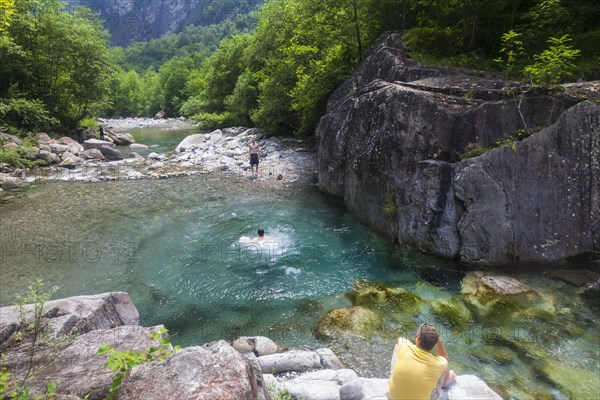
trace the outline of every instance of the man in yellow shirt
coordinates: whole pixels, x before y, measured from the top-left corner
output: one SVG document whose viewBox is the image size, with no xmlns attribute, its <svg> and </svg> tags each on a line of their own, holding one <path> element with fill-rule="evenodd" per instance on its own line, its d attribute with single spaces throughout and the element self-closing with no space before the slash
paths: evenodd
<svg viewBox="0 0 600 400">
<path fill-rule="evenodd" d="M 457 379 L 453 370 L 448 370 L 449 357 L 434 326 L 427 324 L 422 324 L 418 330 L 414 344 L 405 338 L 400 337 L 394 349 L 391 365 L 391 375 L 388 384 L 388 399 L 393 400 L 437 400 L 441 395 L 441 389 L 447 387 Z M 438 357 L 429 352 L 437 345 Z"/>
</svg>

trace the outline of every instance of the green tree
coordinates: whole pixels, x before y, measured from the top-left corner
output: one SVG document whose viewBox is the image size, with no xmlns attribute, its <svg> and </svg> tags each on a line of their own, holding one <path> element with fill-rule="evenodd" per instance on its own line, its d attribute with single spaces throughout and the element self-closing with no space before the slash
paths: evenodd
<svg viewBox="0 0 600 400">
<path fill-rule="evenodd" d="M 76 7 L 70 13 L 64 12 L 65 4 L 58 0 L 16 0 L 14 13 L 11 24 L 6 31 L 7 38 L 0 42 L 0 54 L 3 61 L 1 69 L 3 80 L 0 90 L 0 97 L 20 97 L 29 100 L 40 99 L 52 115 L 58 117 L 65 126 L 74 127 L 90 110 L 94 102 L 100 101 L 108 84 L 113 67 L 109 56 L 107 40 L 108 35 L 101 22 L 88 8 Z"/>
<path fill-rule="evenodd" d="M 574 60 L 580 56 L 580 50 L 574 48 L 569 44 L 572 40 L 567 34 L 559 38 L 550 37 L 548 40 L 550 47 L 539 54 L 534 56 L 534 64 L 527 66 L 524 71 L 530 78 L 533 83 L 537 85 L 546 84 L 559 84 L 564 78 L 572 76 L 572 71 L 575 67 Z"/>
</svg>

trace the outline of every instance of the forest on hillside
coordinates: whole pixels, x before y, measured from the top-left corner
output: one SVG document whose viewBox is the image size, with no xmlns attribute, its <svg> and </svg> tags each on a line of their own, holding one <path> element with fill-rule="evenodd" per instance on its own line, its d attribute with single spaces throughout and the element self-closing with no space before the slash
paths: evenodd
<svg viewBox="0 0 600 400">
<path fill-rule="evenodd" d="M 108 46 L 108 33 L 97 16 L 83 6 L 65 10 L 65 4 L 58 0 L 0 0 L 0 75 L 0 119 L 5 124 L 25 129 L 72 129 L 87 117 L 151 116 L 161 109 L 170 117 L 182 115 L 198 120 L 207 128 L 231 125 L 257 126 L 273 134 L 311 135 L 332 92 L 366 56 L 374 40 L 384 32 L 392 30 L 401 31 L 415 58 L 425 64 L 454 66 L 495 71 L 509 78 L 539 85 L 600 78 L 600 2 L 592 0 L 459 0 L 448 2 L 429 0 L 307 0 L 267 1 L 250 14 L 209 26 L 189 26 L 179 33 L 123 48 Z"/>
</svg>

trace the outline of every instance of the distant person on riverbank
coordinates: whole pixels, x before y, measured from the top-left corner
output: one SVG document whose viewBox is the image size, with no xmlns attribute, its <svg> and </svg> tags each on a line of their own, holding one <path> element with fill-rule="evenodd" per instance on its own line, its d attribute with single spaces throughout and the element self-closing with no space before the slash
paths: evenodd
<svg viewBox="0 0 600 400">
<path fill-rule="evenodd" d="M 83 135 L 84 127 L 78 127 L 76 130 L 77 140 L 80 144 L 84 143 L 84 137 Z"/>
<path fill-rule="evenodd" d="M 105 140 L 104 129 L 102 125 L 101 124 L 99 131 L 100 140 L 104 141 Z"/>
<path fill-rule="evenodd" d="M 418 328 L 414 345 L 408 338 L 399 337 L 393 352 L 391 364 L 391 373 L 387 388 L 389 400 L 438 400 L 441 396 L 443 389 L 455 382 L 456 378 L 454 371 L 448 369 L 449 358 L 436 328 L 431 325 L 424 323 Z M 430 352 L 437 345 L 437 357 Z"/>
<path fill-rule="evenodd" d="M 252 136 L 251 142 L 249 146 L 249 151 L 250 163 L 252 171 L 253 176 L 258 176 L 259 160 L 258 152 L 260 151 L 260 144 L 256 141 L 256 137 Z"/>
</svg>

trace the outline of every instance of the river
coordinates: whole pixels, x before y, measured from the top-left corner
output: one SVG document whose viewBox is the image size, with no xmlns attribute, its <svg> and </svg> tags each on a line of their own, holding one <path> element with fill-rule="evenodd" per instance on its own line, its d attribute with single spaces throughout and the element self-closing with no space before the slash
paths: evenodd
<svg viewBox="0 0 600 400">
<path fill-rule="evenodd" d="M 413 338 L 416 324 L 429 320 L 439 325 L 456 372 L 471 373 L 481 377 L 504 396 L 518 399 L 583 397 L 600 391 L 600 339 L 598 311 L 581 300 L 574 287 L 550 278 L 532 266 L 503 272 L 524 282 L 553 302 L 554 316 L 525 315 L 516 320 L 501 317 L 473 322 L 459 330 L 436 319 L 426 305 L 409 322 L 395 315 L 384 315 L 384 328 L 369 338 L 329 343 L 319 341 L 314 334 L 316 323 L 328 310 L 352 305 L 346 294 L 360 280 L 379 282 L 409 290 L 429 303 L 442 298 L 460 298 L 461 281 L 472 267 L 417 253 L 390 244 L 354 219 L 339 201 L 328 198 L 313 187 L 280 188 L 260 186 L 249 180 L 230 179 L 216 174 L 160 180 L 122 181 L 80 184 L 69 182 L 39 183 L 0 199 L 0 257 L 2 277 L 0 305 L 10 305 L 16 292 L 23 292 L 31 279 L 42 278 L 47 284 L 60 286 L 55 298 L 120 290 L 128 292 L 140 312 L 142 325 L 165 324 L 175 344 L 192 345 L 223 338 L 229 340 L 241 335 L 265 335 L 291 346 L 319 347 L 330 345 L 346 363 L 363 375 L 385 377 L 395 337 L 403 333 Z M 174 132 L 142 130 L 132 132 L 137 140 L 160 152 L 173 148 L 190 131 Z M 251 242 L 258 227 L 264 227 L 269 238 L 261 247 Z"/>
</svg>

